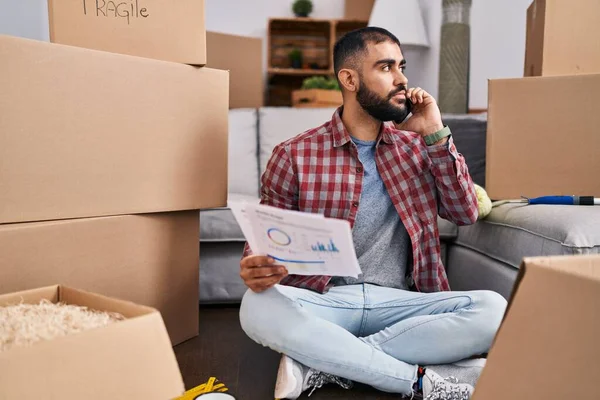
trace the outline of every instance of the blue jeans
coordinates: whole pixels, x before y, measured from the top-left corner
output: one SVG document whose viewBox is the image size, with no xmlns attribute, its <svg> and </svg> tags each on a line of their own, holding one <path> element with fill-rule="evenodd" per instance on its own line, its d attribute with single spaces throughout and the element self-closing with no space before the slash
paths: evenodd
<svg viewBox="0 0 600 400">
<path fill-rule="evenodd" d="M 383 391 L 410 395 L 417 376 L 417 366 L 449 363 L 487 352 L 490 347 L 506 308 L 506 300 L 497 293 L 488 291 L 419 293 L 366 284 L 333 287 L 325 294 L 279 284 L 259 294 L 248 289 L 243 298 L 240 311 L 241 327 L 251 339 L 316 370 L 370 385 Z"/>
</svg>

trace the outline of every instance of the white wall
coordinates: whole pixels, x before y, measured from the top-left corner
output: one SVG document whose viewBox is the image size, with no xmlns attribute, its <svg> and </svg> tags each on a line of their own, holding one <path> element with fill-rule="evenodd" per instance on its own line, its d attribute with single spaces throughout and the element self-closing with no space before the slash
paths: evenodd
<svg viewBox="0 0 600 400">
<path fill-rule="evenodd" d="M 526 32 L 526 10 L 533 0 L 473 0 L 471 15 L 471 53 L 470 76 L 470 108 L 487 108 L 487 79 L 522 77 L 524 70 L 525 42 Z"/>
<path fill-rule="evenodd" d="M 31 39 L 49 41 L 47 0 L 0 0 L 0 34 L 23 37 Z"/>
<path fill-rule="evenodd" d="M 488 79 L 522 77 L 524 61 L 526 22 L 526 9 L 533 0 L 473 0 L 471 11 L 471 50 L 469 108 L 474 109 L 487 108 L 487 91 Z M 421 5 L 430 43 L 429 49 L 409 49 L 404 52 L 409 64 L 407 74 L 412 85 L 422 87 L 436 97 L 438 93 L 440 37 L 440 29 L 442 21 L 442 0 L 419 0 Z"/>
<path fill-rule="evenodd" d="M 523 73 L 526 9 L 532 0 L 473 0 L 471 15 L 471 58 L 470 81 L 470 108 L 487 108 L 487 79 L 521 77 Z M 263 38 L 265 59 L 263 65 L 266 69 L 266 30 L 268 17 L 293 17 L 291 9 L 292 0 L 206 0 L 206 24 L 208 30 Z M 425 50 L 407 48 L 403 49 L 409 63 L 408 76 L 412 85 L 423 87 L 436 97 L 438 92 L 440 29 L 442 19 L 441 0 L 419 0 L 427 28 L 431 47 Z M 6 34 L 48 41 L 47 0 L 0 0 L 0 34 Z M 311 17 L 318 18 L 342 18 L 344 13 L 344 0 L 313 0 L 314 5 Z"/>
<path fill-rule="evenodd" d="M 292 0 L 205 0 L 206 8 L 206 21 L 207 29 L 220 32 L 266 38 L 267 23 L 269 18 L 286 17 L 293 17 L 294 15 L 291 9 Z M 344 10 L 344 0 L 313 0 L 313 11 L 309 17 L 313 18 L 343 18 Z"/>
</svg>

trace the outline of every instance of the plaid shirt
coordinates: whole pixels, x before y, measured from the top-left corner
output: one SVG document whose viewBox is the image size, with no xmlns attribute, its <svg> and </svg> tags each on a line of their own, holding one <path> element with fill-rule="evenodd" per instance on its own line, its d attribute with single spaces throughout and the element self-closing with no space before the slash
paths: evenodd
<svg viewBox="0 0 600 400">
<path fill-rule="evenodd" d="M 462 155 L 458 153 L 451 136 L 446 144 L 427 146 L 419 134 L 398 130 L 390 123 L 384 123 L 375 148 L 377 167 L 391 200 L 407 230 L 412 245 L 413 267 L 409 285 L 422 292 L 433 292 L 450 289 L 441 257 L 437 219 L 438 215 L 459 225 L 473 224 L 478 216 L 478 205 L 473 183 Z M 359 206 L 363 179 L 363 168 L 359 159 L 357 149 L 341 120 L 340 107 L 333 115 L 332 119 L 319 127 L 307 131 L 276 146 L 262 176 L 261 193 L 261 204 L 287 209 L 313 213 L 320 213 L 328 217 L 348 220 L 353 227 Z M 330 286 L 331 276 L 312 276 L 288 275 L 280 283 L 325 293 Z M 244 257 L 253 253 L 246 242 Z"/>
</svg>

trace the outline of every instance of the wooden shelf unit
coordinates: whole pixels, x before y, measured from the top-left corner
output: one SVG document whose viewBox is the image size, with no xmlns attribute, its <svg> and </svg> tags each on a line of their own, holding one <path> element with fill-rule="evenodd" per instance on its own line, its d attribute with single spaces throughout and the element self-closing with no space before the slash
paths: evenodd
<svg viewBox="0 0 600 400">
<path fill-rule="evenodd" d="M 291 91 L 300 88 L 303 80 L 308 77 L 317 75 L 334 77 L 333 62 L 333 49 L 336 41 L 347 32 L 367 26 L 368 21 L 362 21 L 334 19 L 292 18 L 271 18 L 268 23 L 267 38 L 268 42 L 267 57 L 267 70 L 268 74 L 267 85 L 267 106 L 291 106 Z M 303 55 L 301 68 L 292 68 L 289 53 L 294 49 L 300 49 Z"/>
</svg>

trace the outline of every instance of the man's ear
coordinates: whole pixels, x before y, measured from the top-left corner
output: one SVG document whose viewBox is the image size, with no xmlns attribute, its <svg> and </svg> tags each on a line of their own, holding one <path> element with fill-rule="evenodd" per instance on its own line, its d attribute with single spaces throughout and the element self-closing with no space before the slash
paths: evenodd
<svg viewBox="0 0 600 400">
<path fill-rule="evenodd" d="M 354 92 L 358 91 L 360 82 L 358 75 L 356 71 L 351 69 L 341 69 L 338 73 L 338 78 L 341 86 L 350 92 Z"/>
</svg>

